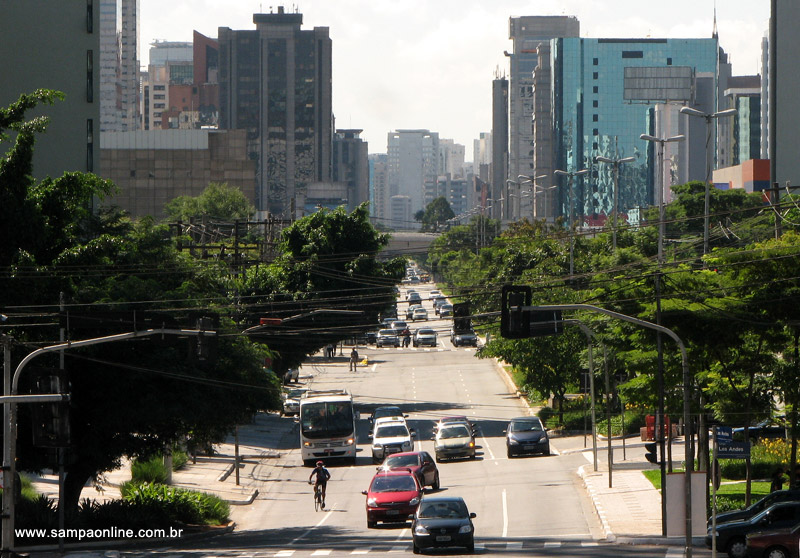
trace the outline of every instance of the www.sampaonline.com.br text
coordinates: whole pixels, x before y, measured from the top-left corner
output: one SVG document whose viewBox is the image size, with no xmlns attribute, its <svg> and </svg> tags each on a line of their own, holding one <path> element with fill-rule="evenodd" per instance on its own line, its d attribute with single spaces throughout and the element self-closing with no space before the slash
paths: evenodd
<svg viewBox="0 0 800 558">
<path fill-rule="evenodd" d="M 43 538 L 80 540 L 99 539 L 128 539 L 177 538 L 182 536 L 183 529 L 171 527 L 167 529 L 125 529 L 114 527 L 102 529 L 67 528 L 63 529 L 15 529 L 17 538 Z"/>
</svg>

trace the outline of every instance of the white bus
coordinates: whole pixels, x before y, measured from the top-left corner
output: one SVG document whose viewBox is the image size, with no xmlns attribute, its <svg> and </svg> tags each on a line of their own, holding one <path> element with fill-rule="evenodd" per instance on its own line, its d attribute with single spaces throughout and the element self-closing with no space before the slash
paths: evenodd
<svg viewBox="0 0 800 558">
<path fill-rule="evenodd" d="M 353 408 L 353 398 L 346 390 L 335 390 L 313 391 L 309 390 L 301 397 L 299 414 L 301 455 L 305 466 L 313 466 L 316 460 L 330 458 L 346 458 L 356 462 L 356 421 L 359 417 Z"/>
</svg>

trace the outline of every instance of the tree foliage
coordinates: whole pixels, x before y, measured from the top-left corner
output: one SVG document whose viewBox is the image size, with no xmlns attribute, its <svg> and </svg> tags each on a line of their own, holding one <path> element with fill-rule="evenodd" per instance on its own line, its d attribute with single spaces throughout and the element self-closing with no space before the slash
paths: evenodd
<svg viewBox="0 0 800 558">
<path fill-rule="evenodd" d="M 449 203 L 445 197 L 438 197 L 428 204 L 424 211 L 420 211 L 415 214 L 414 218 L 422 223 L 421 231 L 429 231 L 436 232 L 445 225 L 447 221 L 455 216 Z"/>
<path fill-rule="evenodd" d="M 218 183 L 212 182 L 206 188 L 198 197 L 186 196 L 180 196 L 168 202 L 163 209 L 172 221 L 187 221 L 209 218 L 227 222 L 241 220 L 245 221 L 251 218 L 255 213 L 255 208 L 239 189 L 230 186 L 226 183 Z"/>
</svg>

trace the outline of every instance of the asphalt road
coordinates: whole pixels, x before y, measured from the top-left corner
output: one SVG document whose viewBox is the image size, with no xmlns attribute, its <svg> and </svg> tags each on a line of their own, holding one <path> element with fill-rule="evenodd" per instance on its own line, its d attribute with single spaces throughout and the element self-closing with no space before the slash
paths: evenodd
<svg viewBox="0 0 800 558">
<path fill-rule="evenodd" d="M 292 418 L 273 416 L 265 433 L 282 452 L 282 458 L 260 464 L 243 478 L 243 483 L 260 488 L 260 495 L 252 505 L 234 508 L 233 516 L 238 525 L 235 533 L 213 539 L 183 542 L 180 548 L 150 549 L 141 556 L 313 556 L 366 554 L 411 555 L 411 535 L 408 524 L 367 529 L 363 491 L 367 488 L 376 468 L 372 461 L 367 417 L 374 406 L 389 404 L 401 406 L 417 434 L 416 447 L 433 453 L 432 428 L 439 417 L 455 414 L 468 416 L 478 425 L 478 454 L 476 459 L 439 463 L 441 485 L 438 494 L 463 496 L 471 512 L 475 512 L 476 553 L 535 556 L 682 556 L 682 550 L 653 547 L 624 547 L 598 541 L 602 530 L 575 470 L 587 462 L 580 453 L 507 459 L 503 431 L 509 419 L 527 412 L 504 382 L 492 361 L 476 359 L 474 348 L 453 348 L 449 340 L 449 320 L 432 319 L 424 324 L 441 332 L 437 348 L 376 349 L 359 347 L 359 354 L 369 359 L 369 365 L 349 373 L 345 357 L 332 363 L 313 359 L 301 371 L 303 383 L 314 389 L 346 388 L 353 394 L 362 418 L 359 422 L 357 465 L 331 463 L 326 511 L 314 512 L 311 487 L 306 483 L 311 469 L 303 467 L 298 449 L 297 426 Z M 431 304 L 425 301 L 431 317 L 435 317 Z M 550 444 L 557 454 L 558 438 Z M 426 299 L 425 287 L 417 288 Z"/>
</svg>

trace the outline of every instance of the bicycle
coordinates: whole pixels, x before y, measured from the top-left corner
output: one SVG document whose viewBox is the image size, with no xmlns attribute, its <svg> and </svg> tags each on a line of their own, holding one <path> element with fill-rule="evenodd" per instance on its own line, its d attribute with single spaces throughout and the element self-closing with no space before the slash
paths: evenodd
<svg viewBox="0 0 800 558">
<path fill-rule="evenodd" d="M 309 484 L 314 484 L 314 501 L 315 511 L 319 511 L 320 509 L 324 509 L 324 502 L 322 492 L 322 484 L 316 484 L 309 482 Z"/>
</svg>

